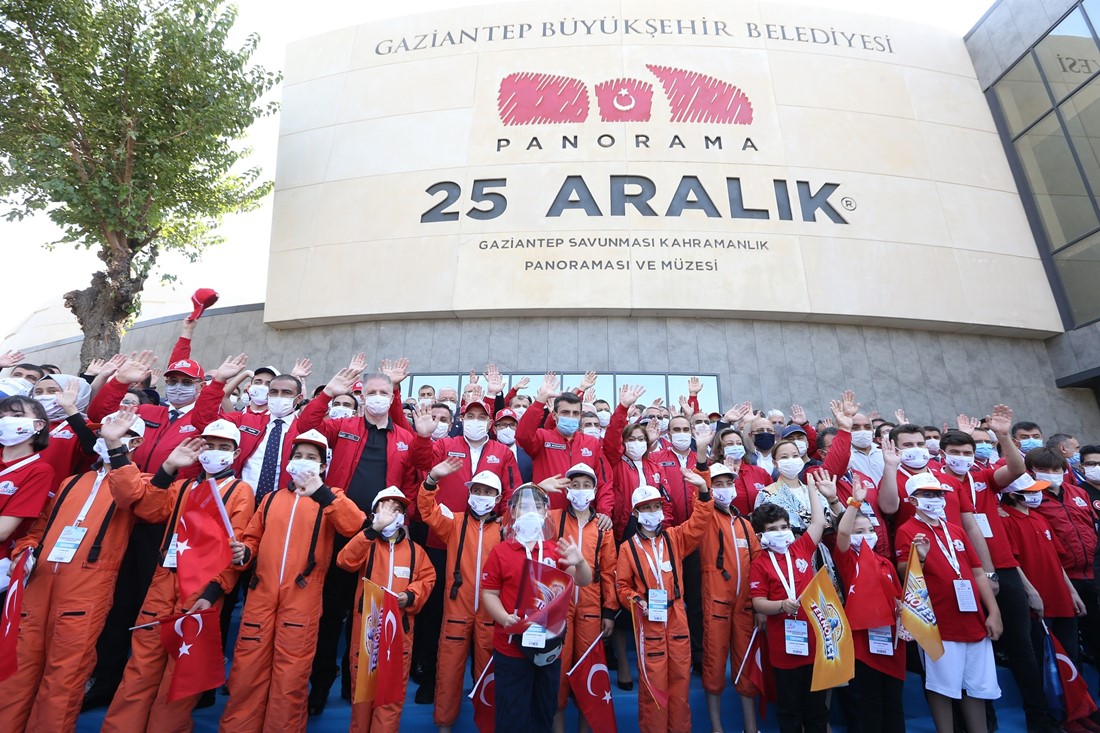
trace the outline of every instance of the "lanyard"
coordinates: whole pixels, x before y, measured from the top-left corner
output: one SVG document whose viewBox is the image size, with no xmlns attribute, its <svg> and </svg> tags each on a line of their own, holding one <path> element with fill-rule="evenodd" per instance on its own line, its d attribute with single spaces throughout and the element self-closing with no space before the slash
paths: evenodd
<svg viewBox="0 0 1100 733">
<path fill-rule="evenodd" d="M 78 526 L 82 524 L 90 510 L 90 509 L 96 498 L 101 485 L 107 474 L 107 470 L 105 468 L 98 471 L 90 493 L 88 497 L 76 518 L 73 526 Z"/>
<path fill-rule="evenodd" d="M 577 544 L 583 555 L 584 541 L 584 531 L 586 527 L 590 522 L 587 520 L 582 521 L 579 517 L 577 517 L 578 527 L 578 537 Z M 574 603 L 579 602 L 579 585 L 574 584 Z M 596 580 L 597 584 L 600 581 Z"/>
<path fill-rule="evenodd" d="M 63 420 L 51 430 L 49 434 L 51 436 L 58 434 L 61 430 L 68 427 L 68 423 L 67 420 Z"/>
<path fill-rule="evenodd" d="M 7 468 L 0 471 L 0 476 L 4 476 L 17 470 L 39 459 L 40 457 L 40 453 L 36 453 L 23 459 L 17 463 Z"/>
<path fill-rule="evenodd" d="M 968 471 L 966 474 L 967 481 L 969 486 L 972 499 L 972 504 L 976 513 L 982 513 L 977 507 L 977 500 L 976 489 L 974 484 L 973 475 Z"/>
<path fill-rule="evenodd" d="M 736 591 L 738 595 L 740 594 L 742 573 L 741 568 L 741 557 L 737 547 L 736 517 L 731 514 L 730 519 L 731 535 L 733 539 L 734 556 L 736 560 L 737 568 L 737 578 Z M 748 544 L 748 539 L 746 536 L 745 540 Z"/>
<path fill-rule="evenodd" d="M 775 558 L 775 552 L 769 551 L 769 556 L 772 564 L 783 587 L 787 594 L 789 600 L 796 600 L 794 571 L 792 561 L 790 555 L 790 547 L 784 555 L 786 560 L 787 570 L 787 577 L 784 576 Z"/>
<path fill-rule="evenodd" d="M 538 541 L 538 554 L 539 558 L 538 562 L 543 565 L 544 555 L 544 541 Z M 522 545 L 524 549 L 526 556 L 526 560 L 532 560 L 532 550 L 525 545 Z"/>
<path fill-rule="evenodd" d="M 663 590 L 664 588 L 663 574 L 661 570 L 663 560 L 664 548 L 664 541 L 659 538 L 655 538 L 649 543 L 653 546 L 654 550 L 652 555 L 638 539 L 636 535 L 633 540 L 639 548 L 641 548 L 654 575 L 659 588 Z"/>
<path fill-rule="evenodd" d="M 947 560 L 959 578 L 962 578 L 959 561 L 951 538 L 945 522 L 939 522 L 944 530 L 945 539 L 947 540 L 947 547 L 941 542 L 938 534 L 933 526 L 921 519 L 919 520 L 923 522 L 928 526 L 937 544 Z"/>
</svg>

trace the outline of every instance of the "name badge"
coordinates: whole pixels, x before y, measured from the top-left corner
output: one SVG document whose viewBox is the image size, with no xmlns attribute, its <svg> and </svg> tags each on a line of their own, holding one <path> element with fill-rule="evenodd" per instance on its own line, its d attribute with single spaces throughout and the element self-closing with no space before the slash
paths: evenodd
<svg viewBox="0 0 1100 733">
<path fill-rule="evenodd" d="M 65 526 L 47 558 L 47 562 L 66 563 L 71 562 L 87 532 L 87 528 L 74 526 Z"/>
<path fill-rule="evenodd" d="M 545 648 L 547 634 L 545 628 L 536 624 L 531 624 L 522 636 L 521 645 L 527 648 L 541 649 Z"/>
<path fill-rule="evenodd" d="M 668 606 L 667 595 L 667 591 L 660 589 L 650 589 L 648 593 L 647 601 L 648 609 L 647 617 L 649 621 L 660 623 L 667 623 Z"/>
<path fill-rule="evenodd" d="M 260 430 L 247 426 L 242 425 L 239 428 L 240 431 L 248 434 L 256 436 L 260 435 Z"/>
<path fill-rule="evenodd" d="M 544 448 L 547 448 L 559 450 L 567 450 L 567 445 L 563 444 L 551 442 L 544 442 Z"/>
<path fill-rule="evenodd" d="M 338 438 L 341 438 L 351 440 L 355 442 L 359 442 L 360 436 L 344 431 L 340 431 L 338 434 Z"/>
<path fill-rule="evenodd" d="M 466 458 L 466 452 L 448 451 L 448 457 Z"/>
<path fill-rule="evenodd" d="M 784 622 L 785 650 L 787 654 L 795 656 L 809 656 L 809 635 L 808 624 L 806 621 L 795 619 L 786 619 Z"/>
<path fill-rule="evenodd" d="M 891 626 L 885 626 L 868 629 L 868 635 L 869 649 L 872 654 L 888 656 L 893 656 L 894 648 L 892 630 Z"/>
<path fill-rule="evenodd" d="M 393 571 L 395 577 L 408 579 L 410 576 L 410 567 L 395 566 Z"/>
<path fill-rule="evenodd" d="M 660 568 L 662 572 L 672 572 L 672 565 L 670 561 L 661 561 Z"/>
<path fill-rule="evenodd" d="M 979 527 L 984 538 L 993 538 L 993 533 L 988 518 L 985 514 L 976 511 L 973 515 L 976 523 Z"/>
<path fill-rule="evenodd" d="M 162 564 L 165 568 L 177 568 L 177 534 L 173 534 L 171 541 L 164 560 Z"/>
<path fill-rule="evenodd" d="M 739 548 L 745 549 L 749 548 L 749 544 L 747 540 L 738 538 L 736 541 L 736 546 Z"/>
<path fill-rule="evenodd" d="M 161 423 L 145 419 L 144 421 L 147 428 L 159 428 L 161 425 Z"/>
<path fill-rule="evenodd" d="M 978 608 L 973 588 L 972 582 L 965 579 L 955 579 L 953 583 L 958 607 L 960 612 L 977 612 Z"/>
</svg>

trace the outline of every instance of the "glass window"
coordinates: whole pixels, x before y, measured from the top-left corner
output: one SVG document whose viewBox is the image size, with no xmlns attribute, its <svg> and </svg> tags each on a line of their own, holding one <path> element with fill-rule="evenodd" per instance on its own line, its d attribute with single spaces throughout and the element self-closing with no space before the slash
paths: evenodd
<svg viewBox="0 0 1100 733">
<path fill-rule="evenodd" d="M 719 401 L 717 378 L 712 375 L 669 375 L 668 380 L 670 397 L 674 406 L 679 407 L 679 397 L 689 395 L 688 382 L 691 376 L 698 376 L 703 386 L 698 398 L 702 411 L 708 413 L 718 409 Z"/>
<path fill-rule="evenodd" d="M 1100 53 L 1082 12 L 1078 9 L 1072 12 L 1037 45 L 1035 50 L 1039 63 L 1056 99 L 1062 99 L 1100 70 Z"/>
<path fill-rule="evenodd" d="M 1061 251 L 1054 255 L 1055 264 L 1058 270 L 1069 301 L 1075 324 L 1082 324 L 1100 318 L 1100 240 L 1100 234 L 1096 234 L 1091 237 Z"/>
<path fill-rule="evenodd" d="M 517 386 L 525 377 L 528 381 L 528 384 L 518 390 L 518 394 L 528 396 L 533 400 L 542 384 L 544 379 L 545 374 L 511 374 L 506 381 L 506 386 L 508 390 Z"/>
<path fill-rule="evenodd" d="M 1095 80 L 1083 87 L 1059 107 L 1070 137 L 1070 141 L 1085 172 L 1086 179 L 1094 193 L 1100 190 L 1100 80 Z"/>
<path fill-rule="evenodd" d="M 1094 208 L 1056 115 L 1050 114 L 1017 140 L 1015 146 L 1028 179 L 1035 203 L 1052 247 L 1056 249 L 1096 228 L 1098 223 Z"/>
<path fill-rule="evenodd" d="M 1013 138 L 1051 108 L 1052 104 L 1035 62 L 1031 54 L 1027 54 L 998 81 L 994 89 L 1003 112 L 1010 134 Z"/>
<path fill-rule="evenodd" d="M 617 397 L 618 391 L 624 384 L 632 385 L 640 385 L 645 388 L 645 392 L 639 399 L 637 405 L 642 409 L 653 404 L 658 398 L 662 399 L 665 406 L 669 406 L 669 400 L 666 385 L 665 375 L 649 374 L 617 374 L 616 379 L 616 399 L 614 405 L 618 403 Z"/>
<path fill-rule="evenodd" d="M 457 390 L 459 375 L 454 374 L 428 374 L 424 375 L 411 375 L 402 384 L 402 397 L 417 396 L 419 389 L 423 386 L 429 385 L 433 387 L 438 401 L 441 389 L 449 387 Z"/>
</svg>

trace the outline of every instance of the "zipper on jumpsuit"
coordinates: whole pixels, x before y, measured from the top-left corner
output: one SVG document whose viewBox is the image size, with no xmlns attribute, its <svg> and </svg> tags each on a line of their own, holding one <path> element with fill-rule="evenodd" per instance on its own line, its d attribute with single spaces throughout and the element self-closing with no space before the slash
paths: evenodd
<svg viewBox="0 0 1100 733">
<path fill-rule="evenodd" d="M 279 578 L 279 585 L 281 588 L 284 578 L 286 561 L 289 547 L 292 528 L 297 506 L 300 499 L 300 495 L 295 494 L 295 499 L 291 511 L 285 538 Z"/>
</svg>

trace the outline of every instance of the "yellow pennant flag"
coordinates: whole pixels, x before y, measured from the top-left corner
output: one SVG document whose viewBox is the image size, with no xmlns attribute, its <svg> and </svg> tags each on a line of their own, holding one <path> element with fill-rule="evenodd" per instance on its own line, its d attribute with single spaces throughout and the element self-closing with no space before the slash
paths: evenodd
<svg viewBox="0 0 1100 733">
<path fill-rule="evenodd" d="M 819 691 L 843 685 L 854 677 L 855 656 L 852 632 L 840 601 L 826 569 L 822 567 L 801 594 L 800 601 L 803 610 L 816 637 L 816 656 L 813 669 L 811 691 Z"/>
<path fill-rule="evenodd" d="M 915 545 L 911 545 L 905 582 L 903 588 L 903 601 L 901 605 L 901 625 L 933 661 L 936 661 L 945 653 L 935 614 L 929 596 L 917 550 Z"/>
<path fill-rule="evenodd" d="M 378 669 L 380 640 L 379 630 L 384 598 L 385 590 L 368 579 L 363 578 L 363 593 L 361 603 L 360 625 L 358 638 L 358 663 L 353 700 L 355 704 L 373 702 L 378 681 Z"/>
</svg>

